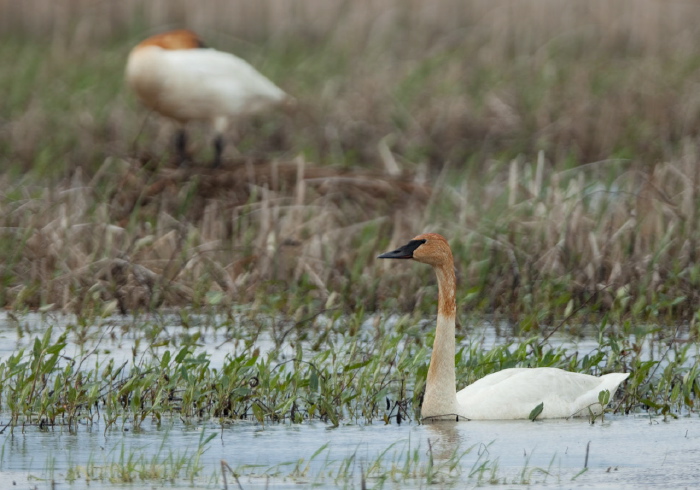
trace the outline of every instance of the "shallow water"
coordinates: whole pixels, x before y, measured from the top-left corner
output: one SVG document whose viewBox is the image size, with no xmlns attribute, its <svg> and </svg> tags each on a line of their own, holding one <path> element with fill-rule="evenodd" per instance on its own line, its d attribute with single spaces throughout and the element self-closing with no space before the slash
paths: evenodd
<svg viewBox="0 0 700 490">
<path fill-rule="evenodd" d="M 325 486 L 360 486 L 360 479 L 386 450 L 382 461 L 388 469 L 394 460 L 399 468 L 405 463 L 407 455 L 414 449 L 426 465 L 431 446 L 435 465 L 448 460 L 455 451 L 472 450 L 458 459 L 461 474 L 459 487 L 478 485 L 480 480 L 472 472 L 481 465 L 486 465 L 485 478 L 495 477 L 491 484 L 502 485 L 525 484 L 533 487 L 548 486 L 574 488 L 629 488 L 650 487 L 677 488 L 697 485 L 700 479 L 700 420 L 696 417 L 664 422 L 657 418 L 616 416 L 592 425 L 585 420 L 478 422 L 444 423 L 424 425 L 395 425 L 348 426 L 331 429 L 322 424 L 260 426 L 252 423 L 240 423 L 222 430 L 212 425 L 194 428 L 176 424 L 167 429 L 153 427 L 136 432 L 90 430 L 41 432 L 35 428 L 10 436 L 2 436 L 2 456 L 0 460 L 0 489 L 16 485 L 20 488 L 50 488 L 50 480 L 65 482 L 68 468 L 94 466 L 106 468 L 109 462 L 118 461 L 120 453 L 143 455 L 148 459 L 157 454 L 193 457 L 203 432 L 217 434 L 201 457 L 202 470 L 192 484 L 180 481 L 175 487 L 222 488 L 220 473 L 222 459 L 242 475 L 239 481 L 243 488 L 298 488 L 302 485 L 316 483 Z M 82 477 L 72 483 L 71 488 L 112 488 L 120 486 L 118 482 L 93 481 L 88 485 Z M 325 443 L 326 448 L 313 460 L 305 474 L 292 475 L 295 464 L 303 458 L 302 469 Z M 384 485 L 399 488 L 418 488 L 426 486 L 425 480 L 409 480 Z M 354 454 L 355 458 L 347 478 L 335 478 L 339 467 Z M 387 470 L 368 474 L 367 483 L 371 487 L 380 482 L 378 475 L 386 474 Z M 589 444 L 587 471 L 576 477 L 584 467 Z M 230 488 L 237 487 L 229 475 Z"/>
<path fill-rule="evenodd" d="M 130 424 L 107 431 L 98 423 L 71 431 L 64 427 L 46 430 L 33 426 L 0 435 L 0 488 L 51 488 L 52 480 L 61 488 L 161 488 L 164 480 L 151 477 L 158 472 L 165 478 L 179 464 L 184 465 L 167 486 L 173 488 L 223 488 L 221 473 L 222 460 L 238 474 L 241 488 L 298 488 L 308 485 L 360 488 L 364 474 L 368 487 L 427 488 L 426 470 L 431 454 L 437 487 L 511 486 L 584 488 L 695 487 L 700 480 L 700 417 L 693 415 L 665 421 L 659 417 L 617 415 L 591 425 L 586 419 L 534 421 L 475 421 L 455 423 L 346 425 L 334 428 L 316 421 L 299 425 L 238 422 L 222 428 L 214 423 L 188 425 L 176 420 L 157 425 L 145 422 L 140 430 L 131 430 Z M 26 316 L 19 324 L 7 315 L 0 315 L 0 361 L 22 348 L 26 349 L 49 323 L 57 337 L 71 320 L 64 317 Z M 123 360 L 133 357 L 136 340 L 131 334 L 120 335 L 120 319 L 112 319 L 86 345 L 99 346 L 98 355 Z M 222 333 L 203 324 L 199 344 L 210 354 L 212 366 L 220 365 L 236 346 L 235 340 L 222 344 Z M 151 479 L 124 482 L 117 470 L 126 466 L 130 457 L 132 466 L 150 472 Z M 597 342 L 562 337 L 557 342 L 577 349 L 582 353 L 595 351 Z M 181 326 L 175 316 L 163 336 L 185 335 L 190 329 Z M 269 336 L 260 335 L 254 344 L 263 351 L 275 345 Z M 495 345 L 499 339 L 487 329 L 478 334 L 485 345 Z M 198 456 L 201 470 L 193 477 L 186 470 Z M 213 433 L 215 437 L 203 446 L 203 454 L 197 455 L 199 444 Z M 228 488 L 239 488 L 232 475 L 228 475 Z M 8 418 L 0 413 L 0 425 Z M 145 350 L 143 342 L 136 355 Z"/>
</svg>

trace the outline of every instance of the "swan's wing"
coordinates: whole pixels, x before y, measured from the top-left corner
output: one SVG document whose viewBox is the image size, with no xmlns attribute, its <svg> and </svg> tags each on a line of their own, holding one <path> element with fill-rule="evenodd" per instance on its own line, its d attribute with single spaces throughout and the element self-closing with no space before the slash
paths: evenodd
<svg viewBox="0 0 700 490">
<path fill-rule="evenodd" d="M 219 94 L 226 94 L 229 98 L 243 101 L 258 98 L 274 101 L 281 101 L 286 95 L 283 91 L 244 60 L 231 54 L 210 49 L 199 49 L 195 50 L 179 50 L 166 52 L 169 62 L 180 75 L 199 86 L 204 90 L 212 90 Z"/>
<path fill-rule="evenodd" d="M 222 116 L 235 116 L 258 111 L 269 105 L 284 100 L 286 94 L 273 83 L 257 71 L 247 62 L 231 54 L 210 49 L 174 50 L 160 50 L 154 49 L 147 52 L 145 48 L 132 54 L 130 61 L 132 77 L 136 79 L 131 83 L 145 103 L 166 115 L 182 121 L 197 119 L 212 119 Z"/>
<path fill-rule="evenodd" d="M 588 406 L 597 404 L 599 392 L 608 389 L 612 395 L 628 374 L 614 374 L 598 377 L 551 368 L 516 368 L 501 371 L 487 376 L 458 392 L 457 399 L 464 416 L 473 419 L 526 419 L 534 408 L 542 402 L 544 406 L 540 418 L 557 418 L 568 417 L 579 414 L 586 415 Z M 600 405 L 591 409 L 600 411 Z"/>
</svg>

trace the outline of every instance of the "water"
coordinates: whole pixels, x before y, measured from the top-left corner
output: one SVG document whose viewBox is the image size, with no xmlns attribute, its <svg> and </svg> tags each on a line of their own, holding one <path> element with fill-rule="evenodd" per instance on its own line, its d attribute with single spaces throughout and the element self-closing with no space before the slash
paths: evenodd
<svg viewBox="0 0 700 490">
<path fill-rule="evenodd" d="M 176 420 L 146 423 L 137 431 L 130 424 L 105 430 L 100 423 L 71 430 L 60 427 L 45 431 L 33 425 L 0 434 L 0 488 L 53 488 L 92 488 L 224 488 L 221 476 L 222 460 L 239 475 L 238 485 L 229 472 L 227 488 L 302 488 L 307 486 L 360 488 L 364 477 L 368 488 L 425 488 L 430 470 L 437 488 L 467 488 L 479 486 L 550 488 L 679 488 L 696 486 L 700 480 L 700 418 L 695 414 L 665 421 L 662 417 L 612 415 L 591 425 L 586 419 L 531 421 L 475 421 L 455 423 L 346 425 L 334 428 L 316 421 L 299 425 L 238 422 L 222 427 L 211 421 L 192 426 Z M 28 348 L 49 321 L 56 337 L 70 320 L 64 318 L 22 317 L 22 321 L 31 334 L 19 335 L 16 322 L 5 315 L 0 316 L 0 361 L 20 348 Z M 113 321 L 93 340 L 102 356 L 129 359 L 134 353 L 135 338 L 110 333 L 119 327 L 119 321 Z M 222 347 L 221 333 L 203 328 L 202 348 L 211 354 L 212 365 L 220 364 L 235 346 L 229 341 Z M 186 334 L 188 330 L 174 321 L 166 329 L 169 336 Z M 597 343 L 584 340 L 575 344 L 582 353 L 595 350 Z M 272 339 L 263 335 L 255 341 L 262 351 L 273 347 Z M 134 482 L 125 482 L 122 469 L 133 467 Z M 486 331 L 484 343 L 499 341 Z M 6 414 L 0 414 L 0 424 L 7 420 Z M 200 466 L 196 475 L 191 474 L 194 466 Z M 432 455 L 432 471 L 428 465 Z"/>
<path fill-rule="evenodd" d="M 222 430 L 214 426 L 192 427 L 176 424 L 167 429 L 154 427 L 135 432 L 89 430 L 41 432 L 35 427 L 11 437 L 3 434 L 0 470 L 0 488 L 51 488 L 47 478 L 65 483 L 68 467 L 108 467 L 110 462 L 118 461 L 121 453 L 143 455 L 149 460 L 154 454 L 181 456 L 191 461 L 203 433 L 217 434 L 201 457 L 202 470 L 192 486 L 188 481 L 168 486 L 194 488 L 223 488 L 220 474 L 221 460 L 243 475 L 239 481 L 243 488 L 299 488 L 312 483 L 321 483 L 325 486 L 359 486 L 361 477 L 384 452 L 383 463 L 389 468 L 394 460 L 400 468 L 410 453 L 415 450 L 425 465 L 431 448 L 435 465 L 449 461 L 454 451 L 472 450 L 457 460 L 461 471 L 461 487 L 479 484 L 477 476 L 468 477 L 480 465 L 487 465 L 486 478 L 494 476 L 498 485 L 526 484 L 533 487 L 600 488 L 677 488 L 696 485 L 700 478 L 700 420 L 696 417 L 664 422 L 659 418 L 615 416 L 593 426 L 584 420 L 515 421 L 393 425 L 347 426 L 330 429 L 322 424 L 260 426 L 252 423 L 238 423 Z M 119 482 L 86 482 L 84 478 L 74 481 L 71 488 L 116 488 Z M 353 453 L 355 457 L 348 479 L 334 480 L 333 475 Z M 426 487 L 425 481 L 402 481 L 396 484 L 384 483 L 390 488 Z M 312 462 L 308 470 L 291 477 L 295 464 L 302 458 L 301 468 L 306 468 L 314 453 L 328 444 Z M 370 488 L 380 482 L 370 474 L 366 481 Z M 584 467 L 588 445 L 587 471 L 576 477 Z M 230 488 L 237 488 L 229 476 Z"/>
</svg>

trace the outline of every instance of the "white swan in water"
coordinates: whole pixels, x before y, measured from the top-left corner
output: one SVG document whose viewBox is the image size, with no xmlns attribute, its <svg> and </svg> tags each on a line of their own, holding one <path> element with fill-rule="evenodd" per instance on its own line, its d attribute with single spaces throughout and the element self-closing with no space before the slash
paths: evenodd
<svg viewBox="0 0 700 490">
<path fill-rule="evenodd" d="M 245 61 L 231 54 L 207 48 L 196 34 L 188 30 L 174 30 L 150 37 L 138 44 L 129 54 L 126 69 L 126 81 L 129 86 L 147 107 L 181 124 L 176 140 L 178 155 L 181 161 L 186 160 L 186 138 L 183 126 L 190 121 L 206 121 L 212 123 L 216 132 L 214 166 L 219 166 L 224 145 L 223 134 L 232 118 L 255 113 L 276 105 L 293 106 L 294 100 Z"/>
<path fill-rule="evenodd" d="M 531 412 L 542 402 L 543 408 L 538 418 L 564 418 L 589 415 L 589 409 L 596 414 L 600 414 L 603 408 L 598 401 L 600 392 L 608 389 L 611 398 L 621 383 L 628 377 L 630 373 L 613 373 L 598 377 L 551 368 L 510 368 L 488 375 L 458 392 L 455 387 L 455 324 L 456 308 L 455 299 L 456 285 L 453 256 L 446 239 L 439 234 L 430 233 L 417 236 L 399 249 L 382 254 L 378 258 L 399 259 L 411 259 L 434 266 L 438 281 L 439 293 L 437 326 L 421 412 L 422 418 L 487 420 L 510 419 L 528 419 Z"/>
</svg>

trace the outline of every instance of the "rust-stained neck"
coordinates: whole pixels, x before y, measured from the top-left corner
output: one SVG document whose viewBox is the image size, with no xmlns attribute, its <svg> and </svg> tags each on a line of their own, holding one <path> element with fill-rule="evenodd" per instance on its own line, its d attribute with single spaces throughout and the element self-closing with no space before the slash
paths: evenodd
<svg viewBox="0 0 700 490">
<path fill-rule="evenodd" d="M 441 418 L 454 416 L 458 411 L 456 396 L 455 352 L 456 348 L 455 331 L 455 277 L 454 268 L 451 263 L 441 266 L 435 266 L 439 288 L 439 305 L 435 336 L 431 358 L 426 381 L 426 389 L 421 410 L 422 417 L 436 417 Z"/>
<path fill-rule="evenodd" d="M 455 298 L 456 290 L 456 277 L 453 263 L 449 263 L 441 266 L 435 266 L 435 271 L 437 276 L 439 292 L 438 303 L 438 315 L 447 318 L 455 319 L 456 315 L 456 302 Z"/>
<path fill-rule="evenodd" d="M 437 277 L 439 291 L 438 296 L 438 315 L 434 343 L 426 383 L 426 390 L 421 411 L 423 417 L 449 417 L 457 413 L 458 409 L 456 398 L 455 353 L 456 279 L 453 256 L 447 240 L 439 234 L 423 234 L 413 239 L 427 240 L 414 254 L 414 259 L 433 266 Z"/>
<path fill-rule="evenodd" d="M 207 47 L 198 35 L 192 31 L 184 29 L 170 31 L 149 37 L 137 45 L 135 49 L 138 49 L 149 46 L 154 46 L 169 50 L 174 50 L 197 49 Z"/>
</svg>

